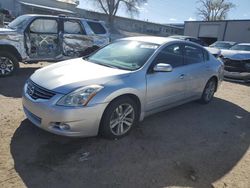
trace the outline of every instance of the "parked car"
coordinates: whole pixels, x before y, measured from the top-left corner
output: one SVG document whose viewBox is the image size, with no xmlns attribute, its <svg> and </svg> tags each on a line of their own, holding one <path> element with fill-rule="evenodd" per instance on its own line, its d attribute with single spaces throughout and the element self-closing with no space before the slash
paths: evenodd
<svg viewBox="0 0 250 188">
<path fill-rule="evenodd" d="M 224 61 L 225 67 L 225 72 L 224 70 L 225 79 L 234 81 L 245 82 L 250 82 L 250 43 L 241 43 L 232 47 L 228 50 L 221 50 L 222 58 L 223 63 Z"/>
<path fill-rule="evenodd" d="M 24 112 L 29 120 L 39 127 L 53 133 L 66 136 L 94 136 L 100 134 L 108 138 L 119 138 L 128 134 L 133 126 L 139 121 L 143 120 L 146 116 L 190 101 L 199 99 L 203 103 L 209 103 L 212 99 L 214 94 L 217 90 L 223 78 L 223 64 L 201 46 L 196 44 L 184 41 L 161 37 L 151 37 L 135 37 L 122 39 L 110 44 L 94 53 L 85 59 L 81 58 L 66 61 L 45 67 L 36 71 L 29 79 L 24 86 L 23 99 Z"/>
<path fill-rule="evenodd" d="M 19 69 L 19 62 L 57 61 L 82 56 L 88 54 L 109 43 L 109 33 L 105 27 L 104 22 L 99 21 L 61 16 L 33 15 L 22 15 L 14 20 L 5 28 L 0 28 L 0 76 L 7 76 L 12 74 Z"/>
<path fill-rule="evenodd" d="M 229 49 L 233 46 L 237 44 L 236 42 L 228 41 L 216 41 L 216 42 L 210 45 L 209 47 L 211 47 L 221 49 Z"/>
<path fill-rule="evenodd" d="M 172 35 L 174 36 L 169 36 L 172 38 L 181 40 L 190 41 L 198 44 L 202 46 L 208 46 L 205 42 L 200 39 L 194 37 L 188 36 L 176 35 Z"/>
</svg>

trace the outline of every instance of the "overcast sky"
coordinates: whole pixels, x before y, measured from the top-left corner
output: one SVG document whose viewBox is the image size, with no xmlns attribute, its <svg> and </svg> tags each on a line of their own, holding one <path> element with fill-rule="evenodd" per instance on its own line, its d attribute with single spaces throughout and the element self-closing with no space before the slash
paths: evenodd
<svg viewBox="0 0 250 188">
<path fill-rule="evenodd" d="M 162 23 L 182 23 L 187 20 L 199 20 L 196 14 L 196 7 L 198 7 L 197 0 L 148 0 L 148 3 L 144 4 L 140 9 L 140 15 L 135 19 L 146 20 L 153 22 Z M 228 19 L 250 19 L 250 0 L 231 0 L 236 6 L 236 8 L 232 9 L 228 15 Z M 96 7 L 90 2 L 93 0 L 80 0 L 80 8 L 83 8 L 97 11 Z M 118 13 L 119 16 L 129 17 L 124 10 L 120 9 Z"/>
</svg>

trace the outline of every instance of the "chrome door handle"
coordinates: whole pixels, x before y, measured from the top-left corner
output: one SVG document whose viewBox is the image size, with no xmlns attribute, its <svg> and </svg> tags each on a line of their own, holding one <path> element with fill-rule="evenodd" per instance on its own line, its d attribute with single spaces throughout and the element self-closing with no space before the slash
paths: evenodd
<svg viewBox="0 0 250 188">
<path fill-rule="evenodd" d="M 185 74 L 182 74 L 178 77 L 181 79 L 183 79 L 185 76 Z"/>
</svg>

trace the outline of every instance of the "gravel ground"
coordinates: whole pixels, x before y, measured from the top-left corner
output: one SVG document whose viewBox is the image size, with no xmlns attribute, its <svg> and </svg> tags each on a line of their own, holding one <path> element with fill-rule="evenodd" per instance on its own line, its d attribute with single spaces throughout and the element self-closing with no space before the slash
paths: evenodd
<svg viewBox="0 0 250 188">
<path fill-rule="evenodd" d="M 224 82 L 218 92 L 213 102 L 207 105 L 201 105 L 195 102 L 189 103 L 147 118 L 126 137 L 120 140 L 109 141 L 98 137 L 92 138 L 67 138 L 54 135 L 41 130 L 33 125 L 26 119 L 22 110 L 21 95 L 24 83 L 31 73 L 39 67 L 46 65 L 46 62 L 34 65 L 23 65 L 19 73 L 14 76 L 0 79 L 0 187 L 33 187 L 37 188 L 52 187 L 66 188 L 71 187 L 105 187 L 109 188 L 114 187 L 144 188 L 151 187 L 188 187 L 205 188 L 209 187 L 224 188 L 250 188 L 250 180 L 250 86 L 246 85 Z"/>
</svg>

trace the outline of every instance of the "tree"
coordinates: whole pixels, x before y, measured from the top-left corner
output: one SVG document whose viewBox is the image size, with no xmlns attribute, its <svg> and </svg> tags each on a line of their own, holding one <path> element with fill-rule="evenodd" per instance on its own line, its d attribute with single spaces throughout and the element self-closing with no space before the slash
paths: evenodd
<svg viewBox="0 0 250 188">
<path fill-rule="evenodd" d="M 108 21 L 110 25 L 111 29 L 113 29 L 114 21 L 114 19 L 119 8 L 124 7 L 122 8 L 126 8 L 127 14 L 128 12 L 131 16 L 140 14 L 139 13 L 139 10 L 140 6 L 147 2 L 147 0 L 93 0 L 93 3 L 105 13 L 108 17 Z"/>
<path fill-rule="evenodd" d="M 198 8 L 197 9 L 197 14 L 205 21 L 212 21 L 221 20 L 225 20 L 229 11 L 236 6 L 232 3 L 226 0 L 198 0 L 197 2 L 202 5 Z"/>
</svg>

